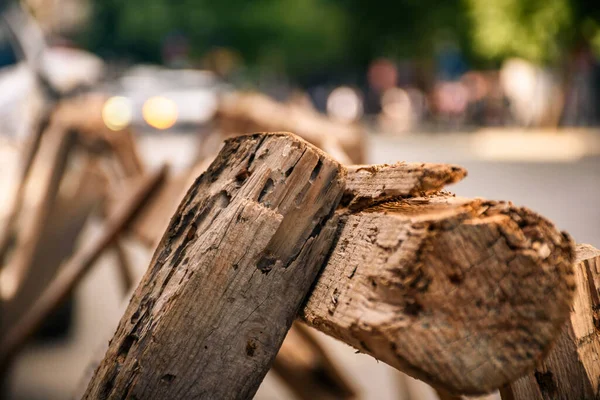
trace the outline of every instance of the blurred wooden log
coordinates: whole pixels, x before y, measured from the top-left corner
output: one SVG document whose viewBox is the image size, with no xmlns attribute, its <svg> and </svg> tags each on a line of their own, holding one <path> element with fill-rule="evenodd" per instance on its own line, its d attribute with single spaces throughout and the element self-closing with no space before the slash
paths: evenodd
<svg viewBox="0 0 600 400">
<path fill-rule="evenodd" d="M 7 265 L 2 269 L 2 290 L 4 298 L 10 298 L 16 295 L 19 287 L 30 271 L 36 248 L 40 245 L 43 231 L 46 224 L 56 197 L 69 158 L 69 154 L 74 144 L 74 136 L 72 132 L 59 125 L 52 125 L 44 135 L 39 153 L 31 172 L 32 176 L 29 180 L 25 190 L 29 193 L 28 198 L 33 200 L 31 212 L 26 215 L 20 223 L 21 227 L 16 237 L 15 249 Z"/>
<path fill-rule="evenodd" d="M 32 135 L 26 142 L 23 151 L 22 160 L 17 181 L 17 186 L 15 191 L 12 196 L 4 226 L 0 230 L 0 266 L 4 266 L 6 254 L 9 250 L 11 243 L 15 236 L 15 223 L 18 217 L 22 207 L 24 194 L 28 177 L 36 155 L 39 149 L 43 133 L 47 127 L 48 123 L 46 113 L 44 109 L 42 120 L 38 122 L 34 128 Z"/>
<path fill-rule="evenodd" d="M 271 134 L 240 137 L 229 141 L 208 170 L 194 184 L 179 207 L 155 254 L 148 271 L 133 297 L 105 356 L 90 383 L 84 398 L 248 398 L 252 396 L 265 375 L 322 263 L 333 238 L 335 225 L 328 221 L 342 195 L 345 171 L 326 155 L 292 135 Z"/>
<path fill-rule="evenodd" d="M 144 167 L 135 144 L 133 132 L 128 128 L 117 131 L 109 130 L 102 119 L 102 110 L 107 97 L 101 94 L 87 94 L 63 100 L 57 104 L 52 116 L 52 121 L 77 132 L 80 144 L 89 149 L 106 147 L 116 159 L 121 167 L 126 178 L 139 177 L 144 174 Z"/>
<path fill-rule="evenodd" d="M 309 142 L 323 149 L 328 146 L 331 139 L 338 145 L 354 164 L 364 163 L 364 133 L 362 128 L 354 124 L 337 123 L 313 110 L 291 104 L 280 103 L 264 95 L 256 93 L 234 93 L 222 98 L 218 108 L 217 117 L 219 129 L 225 136 L 256 132 L 277 131 L 284 131 L 293 132 Z"/>
<path fill-rule="evenodd" d="M 71 192 L 67 190 L 61 190 L 43 228 L 39 244 L 34 250 L 32 257 L 31 272 L 25 277 L 16 294 L 5 305 L 2 311 L 2 320 L 0 326 L 0 337 L 8 329 L 14 325 L 32 305 L 54 277 L 62 262 L 70 256 L 75 249 L 76 242 L 95 206 L 100 203 L 104 188 L 101 179 L 89 170 L 85 169 L 80 173 L 73 172 L 65 176 L 66 186 L 74 185 L 73 180 L 77 181 L 75 190 Z"/>
<path fill-rule="evenodd" d="M 14 355 L 18 352 L 49 314 L 60 305 L 99 257 L 105 249 L 109 247 L 142 207 L 163 179 L 166 173 L 166 168 L 162 168 L 151 174 L 133 190 L 130 197 L 108 219 L 103 232 L 96 240 L 84 244 L 61 268 L 55 278 L 41 294 L 36 302 L 2 338 L 0 342 L 0 369 L 5 369 Z"/>
<path fill-rule="evenodd" d="M 339 368 L 307 327 L 299 323 L 295 322 L 288 334 L 272 366 L 272 371 L 281 378 L 299 399 L 305 400 L 320 399 L 324 400 L 347 399 L 355 398 L 356 394 L 354 388 L 348 383 L 348 379 L 342 374 Z"/>
<path fill-rule="evenodd" d="M 480 394 L 491 391 L 531 370 L 549 349 L 568 315 L 574 290 L 572 242 L 549 222 L 531 211 L 500 202 L 460 199 L 449 196 L 438 195 L 424 198 L 411 198 L 342 214 L 335 246 L 301 313 L 302 318 L 311 326 L 343 341 L 417 378 L 451 393 Z"/>
<path fill-rule="evenodd" d="M 526 400 L 549 399 L 576 400 L 600 399 L 600 299 L 599 295 L 600 281 L 600 250 L 585 244 L 577 245 L 575 275 L 577 290 L 569 321 L 563 327 L 562 332 L 555 346 L 533 373 L 519 379 L 501 390 L 502 399 Z"/>
</svg>

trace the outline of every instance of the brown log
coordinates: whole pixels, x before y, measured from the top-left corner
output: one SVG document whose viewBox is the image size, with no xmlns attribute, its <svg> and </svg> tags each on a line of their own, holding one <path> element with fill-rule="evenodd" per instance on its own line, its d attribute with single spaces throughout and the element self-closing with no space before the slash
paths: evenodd
<svg viewBox="0 0 600 400">
<path fill-rule="evenodd" d="M 34 304 L 19 320 L 15 325 L 10 328 L 0 341 L 0 370 L 6 368 L 11 360 L 50 314 L 59 307 L 81 279 L 92 266 L 105 249 L 109 247 L 119 235 L 128 225 L 161 182 L 166 173 L 166 168 L 162 168 L 156 172 L 148 175 L 146 179 L 132 192 L 130 197 L 108 218 L 104 232 L 95 240 L 84 245 L 63 265 L 54 279 L 42 293 Z"/>
<path fill-rule="evenodd" d="M 301 314 L 308 324 L 442 390 L 458 394 L 481 394 L 491 391 L 531 370 L 548 350 L 568 315 L 574 289 L 572 241 L 561 234 L 546 220 L 529 210 L 498 202 L 462 199 L 440 195 L 429 198 L 411 198 L 341 215 L 336 244 Z"/>
<path fill-rule="evenodd" d="M 179 207 L 155 253 L 149 269 L 135 293 L 106 354 L 90 383 L 83 398 L 145 398 L 249 398 L 254 394 L 277 352 L 329 249 L 335 228 L 335 220 L 329 219 L 342 196 L 345 170 L 323 153 L 290 134 L 267 134 L 241 137 L 228 141 L 215 162 L 194 184 Z"/>
<path fill-rule="evenodd" d="M 311 330 L 299 322 L 295 322 L 284 342 L 272 366 L 272 371 L 283 380 L 286 385 L 292 390 L 299 399 L 305 400 L 320 399 L 325 400 L 329 399 L 334 400 L 350 399 L 355 398 L 356 392 L 326 351 L 314 336 Z"/>
<path fill-rule="evenodd" d="M 556 345 L 534 372 L 501 389 L 502 399 L 529 400 L 559 399 L 564 400 L 592 400 L 600 398 L 600 301 L 599 297 L 600 279 L 600 251 L 589 245 L 577 245 L 575 275 L 577 289 L 570 318 L 564 326 Z"/>
</svg>

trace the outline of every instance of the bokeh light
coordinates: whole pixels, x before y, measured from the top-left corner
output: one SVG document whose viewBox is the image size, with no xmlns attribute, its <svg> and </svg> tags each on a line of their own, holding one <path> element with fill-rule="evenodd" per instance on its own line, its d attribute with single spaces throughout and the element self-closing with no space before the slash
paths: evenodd
<svg viewBox="0 0 600 400">
<path fill-rule="evenodd" d="M 157 129 L 163 130 L 171 128 L 176 123 L 178 116 L 178 109 L 176 103 L 171 99 L 161 96 L 156 96 L 148 99 L 143 105 L 142 112 L 144 120 L 151 126 Z"/>
<path fill-rule="evenodd" d="M 131 101 L 128 98 L 120 96 L 116 96 L 108 99 L 105 103 L 102 110 L 102 118 L 106 126 L 113 131 L 118 131 L 127 127 L 131 122 L 133 113 Z"/>
</svg>

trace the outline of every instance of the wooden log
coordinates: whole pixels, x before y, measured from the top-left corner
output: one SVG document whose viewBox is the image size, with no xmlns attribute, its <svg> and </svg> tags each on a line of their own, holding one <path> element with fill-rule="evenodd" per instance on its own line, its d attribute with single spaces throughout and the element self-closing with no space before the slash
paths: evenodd
<svg viewBox="0 0 600 400">
<path fill-rule="evenodd" d="M 60 192 L 43 227 L 43 231 L 38 245 L 33 251 L 30 273 L 25 277 L 16 294 L 6 302 L 2 311 L 0 327 L 0 337 L 2 337 L 6 330 L 13 327 L 38 298 L 40 294 L 54 278 L 62 262 L 70 257 L 75 250 L 77 240 L 96 205 L 100 203 L 103 189 L 101 178 L 85 168 L 78 177 L 76 173 L 66 174 L 65 179 L 67 184 L 73 186 L 73 181 L 77 181 L 76 188 L 73 192 L 65 191 Z M 24 213 L 29 212 L 25 208 Z"/>
<path fill-rule="evenodd" d="M 550 399 L 573 400 L 591 400 L 600 398 L 600 321 L 600 300 L 599 296 L 600 280 L 600 251 L 589 245 L 577 245 L 577 264 L 575 268 L 575 277 L 577 284 L 577 290 L 570 318 L 564 326 L 556 345 L 535 371 L 503 388 L 501 392 L 503 399 L 525 400 Z"/>
<path fill-rule="evenodd" d="M 427 198 L 411 198 L 341 215 L 335 246 L 301 313 L 302 318 L 311 326 L 343 341 L 417 378 L 451 393 L 480 394 L 491 391 L 529 371 L 546 354 L 568 315 L 574 290 L 572 241 L 564 234 L 560 234 L 547 220 L 524 208 L 515 207 L 508 203 L 463 199 L 440 195 Z"/>
<path fill-rule="evenodd" d="M 327 352 L 314 336 L 311 330 L 297 321 L 288 334 L 272 366 L 272 371 L 283 380 L 286 385 L 292 390 L 299 399 L 305 400 L 320 399 L 324 400 L 331 399 L 351 399 L 356 397 L 356 392 L 348 380 L 333 361 Z"/>
<path fill-rule="evenodd" d="M 131 195 L 108 219 L 103 233 L 95 240 L 84 245 L 63 265 L 54 279 L 42 293 L 34 304 L 22 317 L 0 340 L 0 370 L 6 368 L 11 360 L 24 345 L 41 324 L 52 312 L 58 308 L 106 248 L 110 246 L 118 236 L 128 225 L 164 178 L 166 171 L 164 167 L 151 174 L 132 191 Z"/>
<path fill-rule="evenodd" d="M 318 281 L 304 312 L 305 317 L 313 314 L 312 325 L 365 351 L 364 343 L 374 356 L 398 368 L 435 385 L 441 382 L 435 378 L 438 370 L 450 365 L 450 371 L 461 376 L 450 379 L 441 374 L 445 387 L 454 392 L 478 393 L 491 391 L 532 367 L 556 335 L 558 321 L 565 318 L 569 300 L 569 262 L 571 243 L 543 219 L 527 210 L 500 203 L 454 198 L 449 195 L 437 195 L 392 203 L 386 196 L 383 204 L 363 211 L 359 208 L 378 203 L 385 185 L 395 197 L 426 193 L 464 176 L 464 170 L 451 166 L 424 164 L 401 164 L 406 173 L 398 173 L 398 166 L 376 166 L 366 172 L 359 167 L 349 167 L 344 200 L 353 204 L 351 212 L 343 218 L 354 222 L 340 226 L 335 254 L 338 260 L 334 272 L 328 267 Z M 329 314 L 329 306 L 334 310 L 341 294 L 356 305 L 349 313 L 365 311 L 367 315 L 395 318 L 407 325 L 411 321 L 422 322 L 422 329 L 387 326 L 382 345 L 372 346 L 365 340 L 349 339 L 357 329 L 359 335 L 370 336 L 370 326 L 359 322 L 349 327 Z M 417 256 L 421 258 L 417 265 L 425 263 L 422 270 L 438 278 L 436 289 L 428 293 L 428 308 L 423 316 L 410 315 L 424 305 L 404 298 L 403 291 L 410 294 L 415 288 L 405 288 L 394 275 L 400 274 L 410 281 L 416 279 L 410 272 Z M 356 235 L 356 244 L 347 250 L 346 236 L 354 223 L 363 224 L 363 220 L 374 233 L 379 223 L 387 227 L 384 235 L 398 235 L 387 250 L 372 242 L 380 234 Z M 536 302 L 527 297 L 528 285 L 519 290 L 521 275 L 530 277 L 524 282 L 530 286 L 538 278 L 540 283 L 530 296 L 546 291 L 554 292 L 555 306 L 546 311 L 548 300 Z M 410 349 L 397 342 L 442 335 L 431 349 L 425 341 L 419 341 L 414 355 L 403 361 Z M 445 346 L 444 341 L 456 352 L 456 356 L 444 351 L 445 364 L 438 368 L 433 365 L 440 360 L 427 357 Z M 455 372 L 487 357 L 491 360 L 463 375 Z M 374 287 L 363 274 L 377 276 L 381 270 L 384 284 Z M 523 325 L 529 325 L 533 333 L 531 341 L 538 347 L 530 347 Z M 431 247 L 443 245 L 441 254 L 431 254 Z M 493 279 L 505 276 L 500 289 Z M 381 267 L 381 258 L 388 259 L 387 267 Z M 408 300 L 408 315 L 401 307 Z M 339 275 L 343 263 L 346 269 L 346 275 Z M 363 184 L 358 181 L 364 176 L 369 180 Z M 472 263 L 474 272 L 466 273 Z M 325 302 L 327 310 L 322 309 L 321 300 Z M 427 359 L 421 370 L 421 358 Z M 452 316 L 454 308 L 462 311 Z M 341 333 L 332 332 L 338 326 Z M 419 168 L 424 169 L 430 173 L 419 172 Z"/>
<path fill-rule="evenodd" d="M 150 266 L 121 321 L 105 357 L 91 381 L 84 396 L 89 399 L 138 398 L 250 398 L 258 388 L 317 273 L 330 246 L 336 224 L 331 216 L 342 195 L 345 171 L 326 155 L 298 138 L 288 134 L 264 134 L 237 138 L 229 141 L 206 173 L 201 176 L 187 193 L 156 251 Z"/>
</svg>

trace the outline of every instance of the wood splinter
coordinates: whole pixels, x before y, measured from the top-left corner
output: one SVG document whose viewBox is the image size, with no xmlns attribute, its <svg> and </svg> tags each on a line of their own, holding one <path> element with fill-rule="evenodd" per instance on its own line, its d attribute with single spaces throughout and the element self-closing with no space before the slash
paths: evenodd
<svg viewBox="0 0 600 400">
<path fill-rule="evenodd" d="M 85 398 L 137 398 L 154 399 L 167 397 L 250 398 L 267 371 L 311 284 L 312 289 L 299 314 L 306 323 L 430 384 L 452 393 L 478 394 L 491 391 L 530 371 L 548 350 L 568 315 L 574 289 L 572 240 L 539 215 L 508 203 L 456 198 L 444 193 L 418 197 L 378 199 L 378 176 L 388 174 L 387 166 L 376 167 L 369 176 L 369 185 L 347 186 L 342 204 L 334 211 L 344 191 L 346 169 L 293 135 L 265 134 L 230 139 L 215 162 L 194 184 L 182 202 L 157 249 L 147 273 L 133 297 L 105 357 L 88 386 Z M 410 174 L 400 174 L 397 179 L 382 179 L 390 193 L 405 186 Z M 428 180 L 416 179 L 412 185 L 427 187 L 423 194 L 432 189 Z M 349 169 L 347 181 L 357 181 L 357 169 Z M 408 188 L 408 194 L 422 193 Z"/>
</svg>

